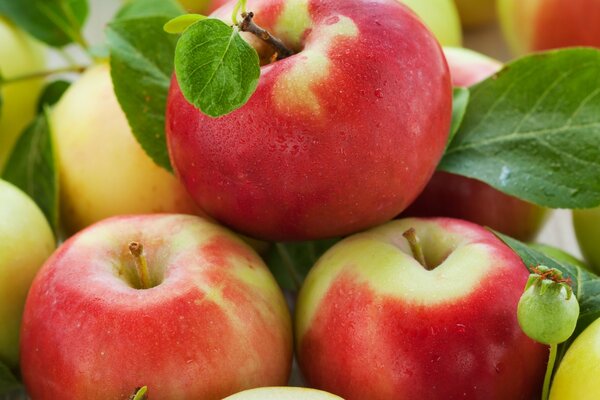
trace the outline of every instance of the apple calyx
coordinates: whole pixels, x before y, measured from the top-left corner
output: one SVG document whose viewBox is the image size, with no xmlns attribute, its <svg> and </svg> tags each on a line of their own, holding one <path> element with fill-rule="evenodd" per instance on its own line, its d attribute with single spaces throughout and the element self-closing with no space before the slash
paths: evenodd
<svg viewBox="0 0 600 400">
<path fill-rule="evenodd" d="M 271 60 L 272 62 L 281 60 L 294 54 L 294 52 L 290 49 L 279 39 L 273 36 L 270 32 L 259 26 L 253 21 L 254 13 L 252 12 L 243 12 L 241 15 L 244 19 L 237 24 L 238 29 L 244 32 L 248 32 L 253 34 L 270 45 L 276 51 Z"/>
<path fill-rule="evenodd" d="M 423 251 L 422 246 L 414 228 L 410 228 L 403 233 L 404 238 L 408 241 L 413 257 L 428 271 L 432 269 L 428 267 Z"/>
<path fill-rule="evenodd" d="M 140 284 L 140 289 L 148 289 L 153 287 L 149 274 L 147 262 L 143 249 L 143 244 L 134 241 L 130 243 L 128 247 L 131 254 L 134 258 L 136 269 Z"/>
<path fill-rule="evenodd" d="M 565 300 L 569 300 L 573 293 L 571 285 L 571 278 L 563 278 L 563 274 L 559 269 L 551 268 L 541 265 L 540 266 L 532 268 L 532 273 L 529 277 L 525 289 L 525 291 L 534 285 L 538 286 L 540 291 L 540 295 L 544 295 L 546 291 L 550 290 L 556 295 L 560 294 L 562 288 L 564 288 L 566 292 Z"/>
</svg>

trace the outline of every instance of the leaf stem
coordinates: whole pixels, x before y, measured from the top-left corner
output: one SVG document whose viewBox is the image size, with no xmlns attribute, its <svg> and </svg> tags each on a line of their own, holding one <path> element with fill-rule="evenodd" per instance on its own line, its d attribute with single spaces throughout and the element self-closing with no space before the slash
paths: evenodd
<svg viewBox="0 0 600 400">
<path fill-rule="evenodd" d="M 426 261 L 421 244 L 414 228 L 411 228 L 403 233 L 404 238 L 408 241 L 414 258 L 427 270 L 429 270 Z"/>
<path fill-rule="evenodd" d="M 270 32 L 255 24 L 253 20 L 254 15 L 253 11 L 248 13 L 242 12 L 243 21 L 237 24 L 240 31 L 249 32 L 271 45 L 276 51 L 277 56 L 275 60 L 281 60 L 294 54 L 294 52 L 285 45 L 282 41 L 275 37 Z M 244 4 L 245 1 L 241 0 Z"/>
<path fill-rule="evenodd" d="M 550 385 L 552 375 L 554 368 L 557 352 L 558 344 L 552 344 L 550 347 L 550 353 L 545 376 L 542 395 L 542 400 L 548 400 Z"/>
<path fill-rule="evenodd" d="M 149 275 L 148 267 L 146 258 L 143 251 L 143 245 L 138 242 L 131 242 L 129 245 L 129 250 L 133 257 L 135 262 L 137 271 L 141 286 L 141 289 L 148 289 L 152 287 L 151 281 Z"/>
<path fill-rule="evenodd" d="M 64 73 L 80 73 L 84 72 L 87 66 L 79 65 L 70 65 L 72 66 L 63 67 L 44 71 L 40 71 L 36 72 L 5 79 L 0 80 L 0 85 L 10 84 L 12 83 L 34 79 L 43 78 L 52 75 Z"/>
</svg>

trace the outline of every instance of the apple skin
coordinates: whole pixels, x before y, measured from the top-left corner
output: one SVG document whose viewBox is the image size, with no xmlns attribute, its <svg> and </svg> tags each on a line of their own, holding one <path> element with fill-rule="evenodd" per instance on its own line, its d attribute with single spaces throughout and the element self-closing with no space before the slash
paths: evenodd
<svg viewBox="0 0 600 400">
<path fill-rule="evenodd" d="M 596 274 L 600 274 L 600 207 L 589 209 L 573 210 L 573 224 L 579 246 L 584 257 L 590 267 Z"/>
<path fill-rule="evenodd" d="M 455 0 L 455 2 L 459 12 L 461 21 L 463 26 L 468 29 L 476 28 L 493 22 L 496 16 L 496 0 Z"/>
<path fill-rule="evenodd" d="M 549 397 L 550 400 L 592 400 L 597 399 L 600 392 L 600 381 L 598 377 L 600 374 L 600 318 L 586 328 L 575 340 L 567 351 L 554 375 Z"/>
<path fill-rule="evenodd" d="M 465 221 L 444 218 L 430 219 L 409 218 L 395 221 L 345 239 L 322 256 L 310 272 L 299 294 L 295 318 L 296 352 L 301 369 L 310 386 L 335 393 L 348 400 L 455 399 L 533 399 L 540 392 L 548 355 L 548 348 L 533 341 L 522 332 L 517 321 L 517 305 L 528 278 L 528 271 L 515 253 L 484 228 Z M 428 264 L 437 268 L 427 272 L 414 258 L 402 233 L 414 227 Z"/>
<path fill-rule="evenodd" d="M 29 394 L 37 400 L 105 399 L 127 399 L 136 387 L 147 385 L 149 397 L 162 400 L 187 399 L 217 400 L 245 389 L 261 386 L 278 386 L 286 384 L 290 372 L 292 357 L 291 319 L 283 296 L 274 279 L 258 255 L 228 230 L 195 216 L 166 214 L 116 217 L 101 222 L 81 232 L 64 243 L 46 263 L 34 281 L 27 300 L 22 326 L 21 363 L 24 381 Z M 144 245 L 151 277 L 161 283 L 151 289 L 139 290 L 128 283 L 126 272 L 119 276 L 118 266 L 130 272 L 135 268 L 127 246 L 133 240 Z"/>
<path fill-rule="evenodd" d="M 48 222 L 39 208 L 26 194 L 8 182 L 0 180 L 0 362 L 5 364 L 12 368 L 17 367 L 19 356 L 19 332 L 23 310 L 28 290 L 37 272 L 45 261 L 53 252 L 55 245 L 54 237 Z"/>
<path fill-rule="evenodd" d="M 445 147 L 451 116 L 451 85 L 446 63 L 437 41 L 412 12 L 395 0 L 382 0 L 375 3 L 368 0 L 262 0 L 248 3 L 247 9 L 255 11 L 256 23 L 271 31 L 293 48 L 303 50 L 288 58 L 262 67 L 257 90 L 243 107 L 221 118 L 206 117 L 183 97 L 176 79 L 172 80 L 167 109 L 167 140 L 173 165 L 179 177 L 200 207 L 217 220 L 247 235 L 275 241 L 310 240 L 345 235 L 390 220 L 411 203 L 432 175 Z M 217 10 L 217 15 L 227 19 L 230 14 L 230 4 Z"/>
<path fill-rule="evenodd" d="M 544 208 L 503 193 L 483 182 L 473 179 L 441 171 L 437 171 L 422 193 L 403 214 L 403 216 L 433 217 L 440 216 L 464 219 L 493 229 L 523 241 L 531 241 L 537 236 L 548 216 L 548 210 Z M 498 71 L 503 66 L 500 62 L 470 50 L 455 48 L 444 48 L 454 86 L 468 87 L 488 77 Z"/>
<path fill-rule="evenodd" d="M 425 24 L 434 34 L 442 46 L 462 46 L 462 34 L 460 21 L 457 9 L 453 0 L 398 0 L 410 8 L 422 19 Z"/>
<path fill-rule="evenodd" d="M 51 122 L 55 139 L 55 147 L 59 163 L 61 210 L 63 224 L 69 235 L 105 218 L 117 215 L 169 212 L 196 214 L 200 212 L 183 187 L 174 176 L 155 164 L 144 151 L 134 137 L 114 93 L 108 64 L 99 64 L 89 69 L 68 89 L 52 112 Z"/>
<path fill-rule="evenodd" d="M 227 0 L 178 0 L 184 9 L 190 13 L 197 13 L 199 14 L 208 15 L 221 6 L 227 2 Z"/>
<path fill-rule="evenodd" d="M 33 79 L 2 85 L 1 89 L 2 105 L 0 109 L 0 172 L 1 172 L 19 135 L 35 115 L 37 101 L 42 87 L 42 79 Z M 0 15 L 0 74 L 5 80 L 37 72 L 44 70 L 44 56 L 42 46 L 37 42 Z"/>
<path fill-rule="evenodd" d="M 498 10 L 503 32 L 514 54 L 519 55 L 535 51 L 576 46 L 585 46 L 600 47 L 600 2 L 592 0 L 498 0 Z"/>
<path fill-rule="evenodd" d="M 247 390 L 228 397 L 222 400 L 344 400 L 341 398 L 329 393 L 313 389 L 297 387 L 270 387 L 266 388 L 259 388 Z"/>
</svg>

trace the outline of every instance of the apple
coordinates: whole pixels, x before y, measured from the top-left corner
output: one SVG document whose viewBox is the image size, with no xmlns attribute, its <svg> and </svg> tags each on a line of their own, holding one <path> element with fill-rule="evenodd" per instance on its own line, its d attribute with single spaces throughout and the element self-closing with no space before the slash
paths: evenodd
<svg viewBox="0 0 600 400">
<path fill-rule="evenodd" d="M 296 352 L 300 366 L 309 386 L 332 392 L 348 400 L 435 399 L 531 399 L 541 391 L 549 348 L 530 339 L 522 332 L 517 320 L 517 306 L 529 274 L 519 257 L 490 232 L 470 222 L 445 218 L 422 219 L 409 218 L 394 221 L 344 239 L 323 255 L 309 273 L 298 297 L 295 321 Z"/>
<path fill-rule="evenodd" d="M 343 399 L 332 394 L 317 390 L 307 388 L 293 387 L 265 387 L 244 391 L 228 397 L 223 400 L 343 400 Z"/>
<path fill-rule="evenodd" d="M 227 2 L 227 0 L 179 0 L 179 2 L 185 10 L 191 13 L 195 13 L 207 15 L 211 13 L 218 8 Z"/>
<path fill-rule="evenodd" d="M 3 168 L 18 137 L 33 118 L 36 110 L 36 105 L 42 86 L 42 79 L 29 79 L 0 85 L 2 104 L 0 108 L 0 173 Z M 0 15 L 0 76 L 6 80 L 19 77 L 38 72 L 44 69 L 44 59 L 41 45 Z"/>
<path fill-rule="evenodd" d="M 549 400 L 590 400 L 597 399 L 600 392 L 600 381 L 598 377 L 600 374 L 600 318 L 585 329 L 575 340 L 562 359 L 555 373 L 552 383 Z"/>
<path fill-rule="evenodd" d="M 413 10 L 423 21 L 434 34 L 442 46 L 460 46 L 462 43 L 462 35 L 461 26 L 458 13 L 456 6 L 452 0 L 398 0 Z"/>
<path fill-rule="evenodd" d="M 252 249 L 228 230 L 195 216 L 166 214 L 113 217 L 87 228 L 64 243 L 46 263 L 35 279 L 27 299 L 22 328 L 21 363 L 24 382 L 31 397 L 37 400 L 105 399 L 126 399 L 138 387 L 147 386 L 150 399 L 187 399 L 218 400 L 242 390 L 260 386 L 281 386 L 288 381 L 292 360 L 291 320 L 284 297 L 262 260 Z"/>
<path fill-rule="evenodd" d="M 54 236 L 46 219 L 35 203 L 23 192 L 8 182 L 0 180 L 0 362 L 14 368 L 18 365 L 19 353 L 19 332 L 24 305 L 28 290 L 37 272 L 44 262 L 53 252 L 55 244 Z"/>
<path fill-rule="evenodd" d="M 496 14 L 496 0 L 455 0 L 455 2 L 459 12 L 461 21 L 464 27 L 468 29 L 480 27 L 494 21 Z M 528 0 L 521 0 L 525 2 Z"/>
<path fill-rule="evenodd" d="M 592 270 L 599 274 L 600 274 L 600 207 L 589 209 L 573 210 L 573 223 L 578 243 L 585 259 Z"/>
<path fill-rule="evenodd" d="M 563 262 L 588 270 L 590 269 L 585 263 L 572 255 L 559 248 L 552 246 L 544 244 L 536 243 L 530 243 L 529 246 L 530 247 L 556 260 L 556 261 Z"/>
<path fill-rule="evenodd" d="M 117 215 L 167 212 L 184 213 L 198 213 L 197 208 L 183 187 L 175 177 L 155 164 L 144 151 L 134 137 L 114 93 L 108 64 L 99 64 L 86 71 L 67 91 L 53 110 L 51 120 L 59 165 L 62 221 L 67 231 L 73 233 L 104 218 Z"/>
<path fill-rule="evenodd" d="M 426 217 L 441 216 L 463 219 L 492 228 L 522 241 L 530 241 L 535 238 L 543 226 L 548 213 L 546 209 L 500 192 L 487 184 L 477 180 L 444 172 L 438 170 L 416 201 L 402 215 Z M 451 48 L 443 48 L 451 71 L 453 85 L 463 87 L 468 87 L 488 77 L 496 72 L 502 67 L 501 63 L 484 55 L 467 49 Z"/>
<path fill-rule="evenodd" d="M 255 22 L 298 51 L 295 55 L 262 67 L 257 90 L 243 107 L 218 119 L 205 116 L 184 98 L 176 79 L 172 79 L 167 108 L 167 141 L 173 165 L 179 177 L 199 206 L 214 218 L 249 236 L 275 241 L 308 240 L 346 235 L 391 219 L 411 203 L 432 175 L 445 147 L 451 119 L 451 85 L 446 63 L 436 39 L 409 9 L 394 0 L 348 0 L 328 1 L 306 0 L 258 0 L 248 2 L 247 10 L 255 12 Z M 216 15 L 227 20 L 231 15 L 231 3 L 218 10 Z"/>
<path fill-rule="evenodd" d="M 587 46 L 600 47 L 600 2 L 592 0 L 498 0 L 498 10 L 504 34 L 515 55 L 535 51 L 575 46 Z"/>
</svg>

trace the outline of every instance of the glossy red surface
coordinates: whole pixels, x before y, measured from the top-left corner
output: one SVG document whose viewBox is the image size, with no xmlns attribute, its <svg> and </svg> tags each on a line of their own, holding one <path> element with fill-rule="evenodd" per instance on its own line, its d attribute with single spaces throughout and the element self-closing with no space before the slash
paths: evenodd
<svg viewBox="0 0 600 400">
<path fill-rule="evenodd" d="M 273 240 L 313 239 L 347 234 L 390 220 L 412 202 L 431 176 L 444 148 L 450 120 L 451 96 L 449 73 L 439 45 L 418 19 L 395 0 L 370 1 L 366 0 L 312 0 L 308 9 L 315 26 L 304 33 L 304 51 L 276 63 L 262 67 L 258 88 L 245 106 L 224 117 L 214 119 L 203 115 L 184 99 L 176 81 L 172 81 L 167 110 L 167 138 L 173 164 L 178 175 L 198 204 L 216 219 L 248 235 Z M 338 15 L 349 17 L 359 29 L 357 37 L 336 37 L 327 53 L 330 64 L 327 75 L 319 82 L 306 81 L 318 101 L 320 112 L 316 114 L 305 108 L 277 106 L 273 90 L 279 78 L 304 58 L 307 50 L 319 46 L 318 25 L 335 23 Z M 282 0 L 265 0 L 248 5 L 256 12 L 256 22 L 270 30 L 281 10 Z M 298 94 L 288 93 L 291 100 Z"/>
</svg>

